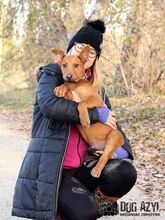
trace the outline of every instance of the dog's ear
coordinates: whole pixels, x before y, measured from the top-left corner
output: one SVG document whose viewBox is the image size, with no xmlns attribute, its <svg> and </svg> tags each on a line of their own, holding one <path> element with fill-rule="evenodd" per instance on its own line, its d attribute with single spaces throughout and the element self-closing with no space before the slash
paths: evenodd
<svg viewBox="0 0 165 220">
<path fill-rule="evenodd" d="M 82 62 L 83 63 L 85 63 L 87 61 L 89 54 L 90 50 L 90 46 L 88 45 L 86 46 L 85 46 L 78 56 Z"/>
<path fill-rule="evenodd" d="M 63 51 L 57 48 L 52 48 L 51 50 L 55 57 L 55 61 L 60 64 L 61 64 L 61 62 L 64 57 L 65 56 Z"/>
</svg>

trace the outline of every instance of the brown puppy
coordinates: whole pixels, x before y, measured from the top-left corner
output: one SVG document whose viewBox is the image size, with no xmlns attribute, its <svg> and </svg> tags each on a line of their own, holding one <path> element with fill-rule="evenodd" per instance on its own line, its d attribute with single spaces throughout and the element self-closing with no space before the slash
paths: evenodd
<svg viewBox="0 0 165 220">
<path fill-rule="evenodd" d="M 100 157 L 98 162 L 91 172 L 92 176 L 99 177 L 102 171 L 108 160 L 112 158 L 113 154 L 116 150 L 118 148 L 124 144 L 124 140 L 122 135 L 118 129 L 113 129 L 109 126 L 98 122 L 94 124 L 90 125 L 90 121 L 88 113 L 88 109 L 105 106 L 105 104 L 100 96 L 97 91 L 88 80 L 85 79 L 85 72 L 84 65 L 87 59 L 90 50 L 90 46 L 86 46 L 81 52 L 78 56 L 68 55 L 64 55 L 63 51 L 59 49 L 52 49 L 57 61 L 60 65 L 63 73 L 64 84 L 60 86 L 55 88 L 55 92 L 56 96 L 60 97 L 64 97 L 66 99 L 75 101 L 79 103 L 78 108 L 80 119 L 81 125 L 77 125 L 79 132 L 89 145 L 99 150 L 104 148 L 104 152 Z"/>
</svg>

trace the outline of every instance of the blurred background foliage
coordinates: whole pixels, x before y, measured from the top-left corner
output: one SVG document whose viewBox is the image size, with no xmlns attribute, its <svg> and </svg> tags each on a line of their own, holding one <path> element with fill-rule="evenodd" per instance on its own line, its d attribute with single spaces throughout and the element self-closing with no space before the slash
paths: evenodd
<svg viewBox="0 0 165 220">
<path fill-rule="evenodd" d="M 104 78 L 104 82 L 111 96 L 115 96 L 136 95 L 153 92 L 158 92 L 165 93 L 165 67 L 163 62 L 165 58 L 165 18 L 165 5 L 162 0 L 89 0 L 41 0 L 0 0 L 0 80 L 1 90 L 7 90 L 13 88 L 22 89 L 35 88 L 35 80 L 33 74 L 37 67 L 53 62 L 53 57 L 50 51 L 51 47 L 59 47 L 66 51 L 67 43 L 74 34 L 81 26 L 85 19 L 95 19 L 100 18 L 104 20 L 107 28 L 104 37 L 104 41 L 102 53 L 99 62 L 102 73 Z"/>
</svg>

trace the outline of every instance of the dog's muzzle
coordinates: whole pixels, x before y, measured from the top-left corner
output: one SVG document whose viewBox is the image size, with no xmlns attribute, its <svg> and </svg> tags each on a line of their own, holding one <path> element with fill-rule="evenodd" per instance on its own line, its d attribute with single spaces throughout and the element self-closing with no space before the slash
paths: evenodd
<svg viewBox="0 0 165 220">
<path fill-rule="evenodd" d="M 70 74 L 69 73 L 66 77 L 67 82 L 68 81 L 72 81 L 73 80 L 73 76 Z"/>
</svg>

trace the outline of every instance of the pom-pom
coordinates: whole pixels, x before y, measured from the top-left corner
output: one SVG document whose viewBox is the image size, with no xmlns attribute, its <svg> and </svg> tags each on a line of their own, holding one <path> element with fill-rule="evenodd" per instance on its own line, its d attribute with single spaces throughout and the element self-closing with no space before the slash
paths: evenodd
<svg viewBox="0 0 165 220">
<path fill-rule="evenodd" d="M 104 33 L 106 28 L 105 29 L 105 25 L 104 21 L 103 21 L 99 19 L 97 20 L 92 21 L 88 21 L 87 20 L 86 25 L 90 25 L 91 26 L 95 29 L 101 32 L 102 33 Z"/>
</svg>

